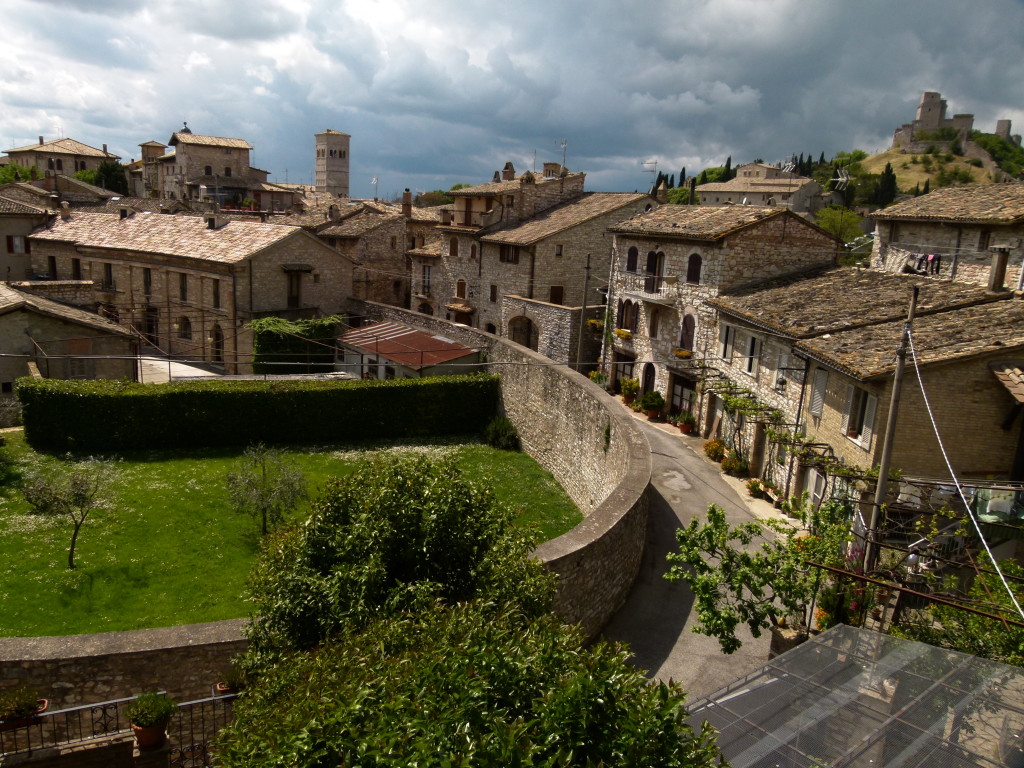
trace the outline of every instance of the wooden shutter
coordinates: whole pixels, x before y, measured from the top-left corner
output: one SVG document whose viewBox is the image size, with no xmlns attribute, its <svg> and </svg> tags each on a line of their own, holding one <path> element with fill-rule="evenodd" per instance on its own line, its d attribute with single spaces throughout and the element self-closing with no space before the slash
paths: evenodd
<svg viewBox="0 0 1024 768">
<path fill-rule="evenodd" d="M 820 418 L 822 414 L 828 377 L 828 370 L 821 368 L 815 370 L 811 393 L 810 412 L 813 417 Z"/>
<path fill-rule="evenodd" d="M 841 431 L 844 436 L 848 435 L 849 431 L 850 419 L 855 390 L 852 385 L 847 385 L 847 390 L 845 402 L 845 406 L 843 412 L 841 424 Z"/>
<path fill-rule="evenodd" d="M 870 448 L 872 438 L 877 404 L 877 400 L 876 396 L 870 394 L 864 393 L 865 400 L 863 423 L 860 441 L 862 446 L 866 449 Z"/>
</svg>

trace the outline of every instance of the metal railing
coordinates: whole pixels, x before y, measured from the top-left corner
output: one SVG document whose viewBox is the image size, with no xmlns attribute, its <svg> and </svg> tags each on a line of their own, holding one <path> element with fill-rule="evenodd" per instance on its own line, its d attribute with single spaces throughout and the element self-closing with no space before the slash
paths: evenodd
<svg viewBox="0 0 1024 768">
<path fill-rule="evenodd" d="M 126 705 L 133 701 L 131 697 L 41 713 L 19 721 L 0 724 L 0 757 L 84 742 L 101 737 L 130 733 L 130 726 L 125 711 Z M 214 765 L 213 742 L 219 732 L 232 718 L 235 693 L 181 703 L 168 724 L 169 756 L 171 768 L 196 768 Z"/>
</svg>

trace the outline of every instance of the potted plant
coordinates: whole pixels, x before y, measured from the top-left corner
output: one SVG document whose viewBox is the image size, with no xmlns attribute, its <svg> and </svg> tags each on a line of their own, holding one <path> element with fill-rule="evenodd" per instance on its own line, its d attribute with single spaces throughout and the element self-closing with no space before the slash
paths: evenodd
<svg viewBox="0 0 1024 768">
<path fill-rule="evenodd" d="M 604 321 L 600 319 L 595 318 L 591 318 L 586 321 L 587 326 L 592 332 L 597 333 L 602 333 L 604 326 Z"/>
<path fill-rule="evenodd" d="M 48 700 L 39 698 L 36 692 L 25 686 L 20 686 L 11 690 L 0 692 L 0 730 L 8 730 L 32 724 L 39 715 L 46 711 L 48 707 Z"/>
<path fill-rule="evenodd" d="M 690 411 L 682 411 L 678 416 L 676 423 L 682 434 L 688 434 L 692 432 L 696 425 L 696 417 Z"/>
<path fill-rule="evenodd" d="M 652 391 L 643 395 L 641 402 L 642 408 L 646 413 L 649 419 L 653 420 L 657 418 L 665 404 L 664 398 L 659 391 Z"/>
<path fill-rule="evenodd" d="M 726 448 L 725 443 L 720 439 L 716 438 L 708 441 L 704 445 L 704 451 L 709 458 L 714 461 L 720 462 L 725 458 L 726 452 Z"/>
<path fill-rule="evenodd" d="M 624 341 L 633 339 L 633 334 L 630 330 L 619 328 L 613 330 L 613 332 L 617 338 Z"/>
<path fill-rule="evenodd" d="M 636 396 L 639 390 L 639 380 L 637 379 L 628 378 L 620 380 L 620 390 L 622 394 L 624 403 L 628 405 L 632 403 Z"/>
<path fill-rule="evenodd" d="M 126 706 L 126 715 L 135 735 L 136 741 L 140 749 L 154 748 L 162 744 L 166 736 L 166 728 L 170 718 L 177 709 L 177 703 L 172 699 L 164 694 L 153 692 L 140 694 Z"/>
<path fill-rule="evenodd" d="M 674 354 L 677 358 L 683 360 L 692 358 L 692 351 L 680 348 L 674 349 Z"/>
<path fill-rule="evenodd" d="M 244 669 L 236 664 L 231 664 L 227 672 L 224 680 L 216 683 L 215 690 L 218 695 L 237 693 L 245 687 L 246 677 Z"/>
</svg>

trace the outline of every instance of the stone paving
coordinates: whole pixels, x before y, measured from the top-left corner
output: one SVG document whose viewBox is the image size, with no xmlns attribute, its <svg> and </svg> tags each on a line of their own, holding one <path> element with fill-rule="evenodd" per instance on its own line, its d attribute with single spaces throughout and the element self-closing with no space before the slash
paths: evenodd
<svg viewBox="0 0 1024 768">
<path fill-rule="evenodd" d="M 604 629 L 604 638 L 628 643 L 634 663 L 653 679 L 679 681 L 688 692 L 688 701 L 704 696 L 762 665 L 768 659 L 769 639 L 767 632 L 755 640 L 744 628 L 742 648 L 729 656 L 721 653 L 718 640 L 691 632 L 697 618 L 692 611 L 692 594 L 684 582 L 670 583 L 662 577 L 668 569 L 665 555 L 675 547 L 674 531 L 705 512 L 712 502 L 723 508 L 731 525 L 757 518 L 783 518 L 768 502 L 748 496 L 742 480 L 723 475 L 718 464 L 707 458 L 702 449 L 705 440 L 693 435 L 683 436 L 674 425 L 650 422 L 637 414 L 652 449 L 654 493 L 652 497 L 646 546 L 640 574 L 627 602 Z"/>
</svg>

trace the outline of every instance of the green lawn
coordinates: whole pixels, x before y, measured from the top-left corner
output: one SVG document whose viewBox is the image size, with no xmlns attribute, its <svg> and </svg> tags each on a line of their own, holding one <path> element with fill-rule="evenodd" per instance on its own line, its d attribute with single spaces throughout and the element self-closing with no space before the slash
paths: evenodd
<svg viewBox="0 0 1024 768">
<path fill-rule="evenodd" d="M 243 596 L 246 575 L 260 544 L 255 520 L 235 514 L 228 507 L 224 478 L 242 451 L 214 449 L 185 452 L 145 452 L 118 457 L 119 474 L 113 488 L 114 511 L 93 513 L 83 526 L 76 549 L 76 571 L 66 568 L 70 523 L 30 514 L 14 480 L 0 490 L 0 636 L 56 635 L 133 629 L 236 618 L 248 612 Z M 312 495 L 329 477 L 347 474 L 370 450 L 425 451 L 437 456 L 452 454 L 468 477 L 492 489 L 500 503 L 514 507 L 521 523 L 537 527 L 543 540 L 571 529 L 582 517 L 556 481 L 526 454 L 502 452 L 481 444 L 464 442 L 368 449 L 333 446 L 290 450 L 288 454 L 304 469 Z M 20 433 L 8 433 L 5 454 L 19 462 L 32 456 Z"/>
</svg>

